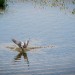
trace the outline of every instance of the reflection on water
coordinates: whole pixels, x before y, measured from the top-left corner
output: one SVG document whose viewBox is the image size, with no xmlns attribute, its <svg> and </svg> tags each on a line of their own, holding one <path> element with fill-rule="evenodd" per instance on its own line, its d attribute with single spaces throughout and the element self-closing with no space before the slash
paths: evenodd
<svg viewBox="0 0 75 75">
<path fill-rule="evenodd" d="M 22 55 L 24 59 L 27 63 L 29 66 L 29 61 L 27 55 L 27 53 L 22 51 L 23 52 L 18 53 L 18 55 L 14 58 L 16 63 L 16 60 L 21 60 Z"/>
<path fill-rule="evenodd" d="M 29 51 L 33 51 L 34 50 L 35 51 L 39 49 L 43 49 L 52 48 L 56 48 L 56 46 L 54 45 L 50 45 L 46 46 L 37 46 L 24 48 L 22 49 L 16 46 L 7 46 L 5 47 L 11 50 L 13 50 L 19 52 L 17 56 L 14 58 L 16 62 L 16 60 L 21 60 L 22 55 L 23 57 L 27 63 L 29 67 L 29 61 L 28 60 L 27 53 L 25 52 Z"/>
<path fill-rule="evenodd" d="M 4 14 L 6 7 L 0 7 L 0 14 Z"/>
</svg>

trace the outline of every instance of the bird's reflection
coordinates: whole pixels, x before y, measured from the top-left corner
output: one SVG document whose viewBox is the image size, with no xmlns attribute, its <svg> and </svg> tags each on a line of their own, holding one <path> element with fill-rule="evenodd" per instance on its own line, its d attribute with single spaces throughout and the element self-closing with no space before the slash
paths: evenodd
<svg viewBox="0 0 75 75">
<path fill-rule="evenodd" d="M 28 58 L 27 53 L 22 51 L 23 52 L 19 52 L 18 55 L 16 55 L 14 59 L 15 61 L 20 60 L 21 60 L 22 55 L 24 59 L 27 63 L 29 67 L 29 62 Z"/>
<path fill-rule="evenodd" d="M 28 51 L 36 51 L 37 49 L 48 48 L 53 48 L 57 46 L 53 45 L 43 46 L 34 46 L 30 47 L 32 46 L 24 47 L 25 48 L 21 47 L 17 46 L 19 45 L 15 46 L 17 45 L 14 45 L 10 46 L 5 47 L 11 50 L 19 52 L 15 57 L 14 59 L 15 61 L 16 62 L 22 59 L 21 58 L 22 56 L 27 63 L 29 67 L 29 62 L 27 54 Z M 20 43 L 21 42 L 17 42 L 16 40 L 16 44 Z"/>
</svg>

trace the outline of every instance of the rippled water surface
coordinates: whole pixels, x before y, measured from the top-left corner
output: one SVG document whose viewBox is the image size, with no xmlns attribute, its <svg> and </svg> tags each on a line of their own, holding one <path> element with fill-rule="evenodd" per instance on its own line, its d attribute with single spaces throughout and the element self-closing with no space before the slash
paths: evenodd
<svg viewBox="0 0 75 75">
<path fill-rule="evenodd" d="M 0 75 L 75 75 L 75 13 L 75 7 L 74 0 L 72 2 L 69 0 L 51 0 L 51 3 L 50 0 L 21 0 L 8 0 L 7 3 L 6 7 L 4 9 L 0 9 Z M 12 38 L 16 38 L 16 39 L 24 41 L 30 39 L 30 42 L 27 50 L 24 51 L 26 52 L 20 52 L 17 50 L 21 50 L 11 41 Z M 61 1 L 66 1 L 64 2 Z"/>
</svg>

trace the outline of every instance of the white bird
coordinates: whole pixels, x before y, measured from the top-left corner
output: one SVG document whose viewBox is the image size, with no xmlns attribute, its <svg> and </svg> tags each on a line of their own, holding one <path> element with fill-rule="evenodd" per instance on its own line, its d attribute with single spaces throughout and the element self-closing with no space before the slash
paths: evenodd
<svg viewBox="0 0 75 75">
<path fill-rule="evenodd" d="M 24 49 L 22 48 L 27 48 L 28 44 L 29 44 L 29 40 L 26 41 L 28 42 L 17 41 L 19 40 L 13 39 L 12 40 L 13 42 L 21 48 Z"/>
</svg>

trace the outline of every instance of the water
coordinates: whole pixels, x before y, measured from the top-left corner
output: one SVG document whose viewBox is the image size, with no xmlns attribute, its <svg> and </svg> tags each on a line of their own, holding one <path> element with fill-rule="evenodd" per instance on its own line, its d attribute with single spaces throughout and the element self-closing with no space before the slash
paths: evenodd
<svg viewBox="0 0 75 75">
<path fill-rule="evenodd" d="M 65 0 L 65 4 L 67 8 L 68 5 L 68 9 L 61 7 L 65 9 L 60 9 L 61 6 L 53 6 L 49 5 L 49 2 L 46 2 L 45 4 L 44 0 L 36 1 L 37 0 L 30 1 L 32 0 L 25 0 L 20 1 L 16 0 L 17 1 L 13 0 L 12 1 L 8 1 L 7 4 L 8 4 L 5 9 L 1 9 L 0 12 L 1 13 L 0 16 L 0 75 L 38 75 L 75 75 L 75 25 L 75 15 L 71 10 L 75 8 L 75 4 L 71 4 L 73 3 L 69 0 L 67 4 L 67 0 Z M 30 42 L 29 47 L 37 47 L 51 46 L 48 48 L 41 48 L 37 49 L 29 50 L 24 53 L 20 53 L 16 51 L 13 49 L 12 48 L 13 46 L 17 47 L 16 46 L 11 40 L 12 38 L 16 38 L 16 39 L 24 41 L 29 39 L 30 37 Z M 8 47 L 10 48 L 7 48 Z"/>
</svg>

